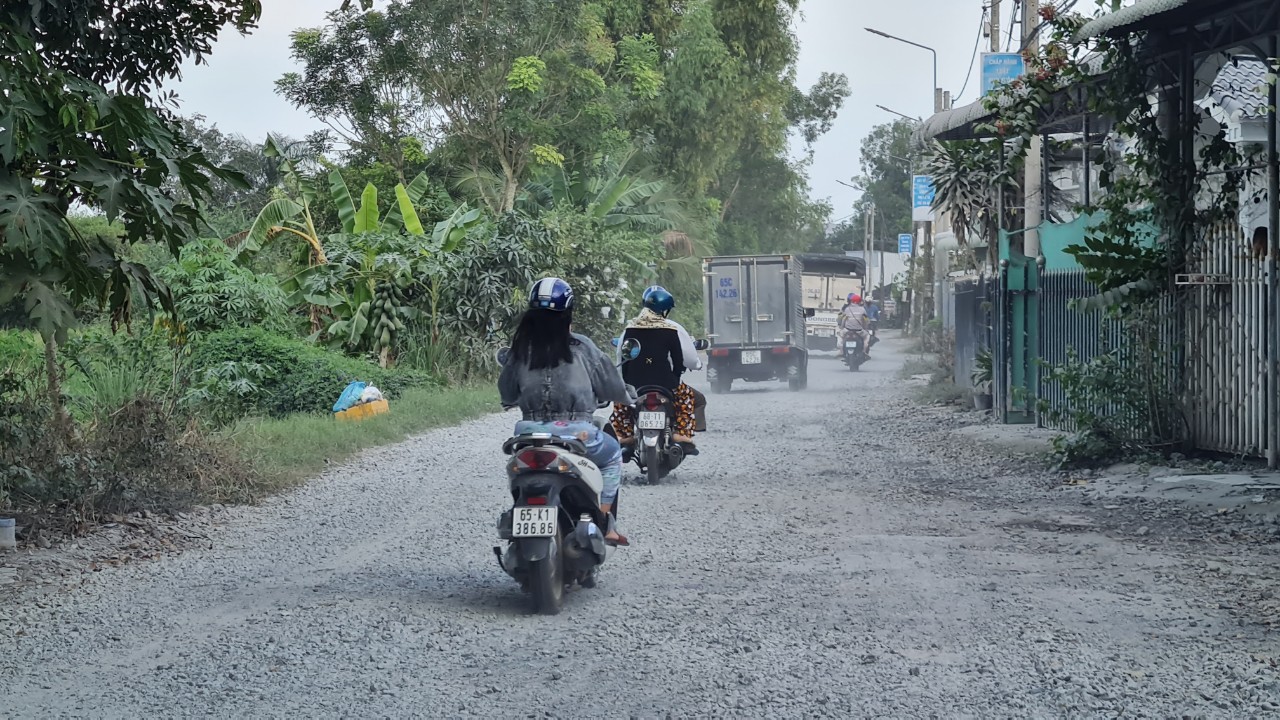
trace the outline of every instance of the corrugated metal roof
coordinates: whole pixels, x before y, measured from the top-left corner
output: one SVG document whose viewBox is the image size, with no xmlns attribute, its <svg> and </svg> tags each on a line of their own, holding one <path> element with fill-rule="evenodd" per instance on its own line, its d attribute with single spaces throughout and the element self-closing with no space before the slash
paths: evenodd
<svg viewBox="0 0 1280 720">
<path fill-rule="evenodd" d="M 915 145 L 920 146 L 933 139 L 955 130 L 977 122 L 992 115 L 985 106 L 982 98 L 967 105 L 934 114 L 926 120 L 913 134 L 912 140 Z M 1009 100 L 1002 100 L 1002 104 L 1009 104 Z"/>
<path fill-rule="evenodd" d="M 1258 60 L 1240 58 L 1226 64 L 1221 70 L 1213 84 L 1210 93 L 1213 100 L 1227 115 L 1238 121 L 1243 119 L 1260 118 L 1266 116 L 1266 99 L 1265 92 L 1267 69 L 1266 63 Z"/>
<path fill-rule="evenodd" d="M 992 116 L 985 108 L 983 98 L 972 103 L 936 114 L 927 119 L 913 134 L 912 142 L 919 146 L 935 138 L 939 138 L 953 131 Z M 1089 75 L 1099 75 L 1103 70 L 1104 57 L 1099 53 L 1092 53 L 1082 60 Z M 1002 95 L 1000 102 L 1003 107 L 1012 104 L 1013 101 Z"/>
<path fill-rule="evenodd" d="M 1134 4 L 1086 23 L 1075 35 L 1075 40 L 1080 41 L 1098 37 L 1120 30 L 1149 18 L 1187 5 L 1192 0 L 1138 0 Z"/>
</svg>

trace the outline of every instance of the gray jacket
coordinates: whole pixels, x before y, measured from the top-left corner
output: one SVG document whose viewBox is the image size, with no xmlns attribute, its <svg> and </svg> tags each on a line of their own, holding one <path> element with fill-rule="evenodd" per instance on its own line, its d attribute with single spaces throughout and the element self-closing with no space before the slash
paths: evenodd
<svg viewBox="0 0 1280 720">
<path fill-rule="evenodd" d="M 524 419 L 544 422 L 561 421 L 589 421 L 600 402 L 630 402 L 629 393 L 617 368 L 587 337 L 574 333 L 570 345 L 575 362 L 548 369 L 531 370 L 524 364 L 518 364 L 511 360 L 503 367 L 498 383 L 502 405 L 506 407 L 520 407 Z"/>
</svg>

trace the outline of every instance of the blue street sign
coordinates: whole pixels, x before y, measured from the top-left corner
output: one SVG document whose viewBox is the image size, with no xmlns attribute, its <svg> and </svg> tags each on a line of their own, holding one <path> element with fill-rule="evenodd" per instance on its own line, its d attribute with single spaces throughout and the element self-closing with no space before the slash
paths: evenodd
<svg viewBox="0 0 1280 720">
<path fill-rule="evenodd" d="M 982 53 L 981 90 L 983 95 L 990 93 L 998 82 L 1006 84 L 1025 74 L 1025 63 L 1020 53 Z"/>
<path fill-rule="evenodd" d="M 912 254 L 913 236 L 909 233 L 904 233 L 898 235 L 898 252 L 901 254 Z"/>
<path fill-rule="evenodd" d="M 931 176 L 914 175 L 912 186 L 912 221 L 930 221 L 934 220 L 932 207 L 935 195 L 935 189 Z"/>
</svg>

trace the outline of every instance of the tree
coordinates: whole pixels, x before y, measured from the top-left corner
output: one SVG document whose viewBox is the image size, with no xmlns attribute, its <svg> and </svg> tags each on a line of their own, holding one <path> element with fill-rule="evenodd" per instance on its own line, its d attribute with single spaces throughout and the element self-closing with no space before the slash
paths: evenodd
<svg viewBox="0 0 1280 720">
<path fill-rule="evenodd" d="M 1000 218 L 1001 192 L 1006 193 L 1004 207 L 1009 208 L 1017 206 L 1016 197 L 1019 189 L 1012 176 L 1006 172 L 1001 156 L 1001 142 L 958 141 L 947 143 L 935 143 L 927 168 L 935 184 L 934 208 L 950 216 L 951 226 L 959 246 L 971 245 L 975 235 L 988 246 L 987 266 L 994 270 L 999 259 L 997 237 L 1002 224 Z"/>
<path fill-rule="evenodd" d="M 330 29 L 302 31 L 294 36 L 294 55 L 305 63 L 304 73 L 285 76 L 279 87 L 291 100 L 320 117 L 348 119 L 348 137 L 357 145 L 402 148 L 406 139 L 435 140 L 410 136 L 412 108 L 421 108 L 431 128 L 442 128 L 441 145 L 422 148 L 439 152 L 462 167 L 473 181 L 496 180 L 497 191 L 476 193 L 498 214 L 513 209 L 519 189 L 533 166 L 556 166 L 568 158 L 626 146 L 630 135 L 618 127 L 622 107 L 633 97 L 653 97 L 661 81 L 650 66 L 657 61 L 657 48 L 637 37 L 616 45 L 607 35 L 600 5 L 582 0 L 565 0 L 551 4 L 534 0 L 490 0 L 482 4 L 460 0 L 397 0 L 378 13 L 333 15 Z M 378 124 L 379 113 L 390 119 Z"/>
<path fill-rule="evenodd" d="M 911 122 L 904 119 L 875 126 L 861 142 L 860 161 L 861 174 L 852 180 L 864 192 L 856 203 L 852 226 L 862 228 L 873 205 L 876 213 L 874 247 L 886 251 L 896 251 L 896 235 L 912 230 L 911 194 L 911 181 L 912 169 L 922 169 L 924 163 L 913 150 L 911 136 L 915 128 Z M 857 247 L 862 248 L 862 235 L 859 231 Z"/>
<path fill-rule="evenodd" d="M 425 148 L 439 139 L 439 130 L 430 104 L 424 102 L 413 82 L 412 70 L 419 38 L 407 34 L 408 25 L 401 16 L 405 8 L 393 5 L 387 12 L 340 10 L 328 14 L 328 27 L 297 29 L 292 36 L 292 56 L 303 65 L 303 73 L 289 72 L 276 82 L 277 91 L 296 106 L 305 109 L 322 121 L 347 144 L 349 151 L 385 162 L 395 169 L 399 182 L 405 182 L 411 165 L 422 163 Z"/>
<path fill-rule="evenodd" d="M 534 216 L 558 208 L 573 208 L 602 221 L 605 227 L 613 227 L 656 235 L 676 228 L 686 222 L 679 202 L 668 190 L 664 181 L 649 179 L 646 169 L 632 169 L 636 155 L 633 151 L 620 159 L 610 155 L 599 155 L 573 169 L 564 166 L 544 169 L 536 181 L 526 185 L 526 194 L 520 209 Z"/>
<path fill-rule="evenodd" d="M 199 220 L 198 202 L 210 193 L 212 177 L 240 184 L 240 176 L 222 170 L 182 137 L 180 125 L 151 98 L 162 80 L 175 77 L 188 56 L 201 61 L 224 25 L 247 31 L 257 21 L 261 8 L 258 0 L 194 0 L 159 4 L 142 0 L 15 0 L 0 6 L 0 93 L 6 101 L 0 111 L 0 273 L 0 307 L 17 298 L 46 341 L 46 361 L 51 403 L 62 414 L 55 349 L 75 320 L 74 305 L 87 301 L 108 307 L 114 327 L 128 322 L 136 289 L 149 302 L 157 300 L 171 310 L 173 301 L 145 267 L 124 259 L 128 244 L 148 239 L 165 244 L 174 252 L 194 234 Z M 81 234 L 68 220 L 68 211 L 77 206 L 93 208 L 124 227 L 122 236 Z"/>
<path fill-rule="evenodd" d="M 260 210 L 249 230 L 233 238 L 237 256 L 257 252 L 269 241 L 282 234 L 287 234 L 306 243 L 311 253 L 311 263 L 321 265 L 328 263 L 311 209 L 319 192 L 312 179 L 301 170 L 302 158 L 294 151 L 295 145 L 284 145 L 279 139 L 268 137 L 263 152 L 265 156 L 279 161 L 284 172 L 281 192 Z"/>
</svg>

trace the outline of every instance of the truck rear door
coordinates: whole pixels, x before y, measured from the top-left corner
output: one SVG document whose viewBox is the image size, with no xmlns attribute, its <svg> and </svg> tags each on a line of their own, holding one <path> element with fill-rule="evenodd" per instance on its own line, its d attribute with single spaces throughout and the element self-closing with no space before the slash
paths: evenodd
<svg viewBox="0 0 1280 720">
<path fill-rule="evenodd" d="M 714 258 L 707 261 L 706 273 L 708 310 L 707 331 L 714 346 L 742 346 L 749 343 L 749 324 L 743 320 L 748 314 L 748 299 L 747 295 L 749 274 L 741 258 Z"/>
<path fill-rule="evenodd" d="M 799 288 L 790 287 L 799 278 L 792 278 L 787 258 L 783 256 L 712 258 L 707 261 L 706 274 L 708 301 L 708 332 L 714 346 L 753 346 L 787 344 L 793 336 L 791 298 L 799 296 Z"/>
<path fill-rule="evenodd" d="M 750 319 L 752 342 L 757 345 L 770 345 L 787 344 L 791 338 L 791 305 L 789 301 L 792 294 L 791 277 L 786 258 L 779 256 L 754 258 L 749 268 L 752 307 Z"/>
</svg>

